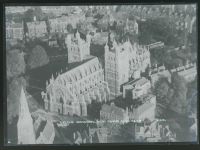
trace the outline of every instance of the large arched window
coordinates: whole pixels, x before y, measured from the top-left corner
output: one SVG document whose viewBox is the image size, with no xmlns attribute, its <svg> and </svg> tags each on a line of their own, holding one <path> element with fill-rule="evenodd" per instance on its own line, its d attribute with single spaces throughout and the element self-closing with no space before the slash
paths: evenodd
<svg viewBox="0 0 200 150">
<path fill-rule="evenodd" d="M 59 101 L 61 105 L 60 112 L 59 113 L 63 114 L 64 112 L 64 102 L 62 97 L 60 97 L 60 101 Z"/>
</svg>

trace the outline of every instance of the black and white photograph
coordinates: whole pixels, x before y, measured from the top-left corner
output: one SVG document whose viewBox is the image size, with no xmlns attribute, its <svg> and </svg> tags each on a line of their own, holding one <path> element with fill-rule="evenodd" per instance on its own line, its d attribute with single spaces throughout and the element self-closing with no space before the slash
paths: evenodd
<svg viewBox="0 0 200 150">
<path fill-rule="evenodd" d="M 186 142 L 197 143 L 198 139 L 197 76 L 197 33 L 197 4 L 145 4 L 107 5 L 38 5 L 34 6 L 28 5 L 21 5 L 5 6 L 4 18 L 5 32 L 6 79 L 6 111 L 6 145 L 16 146 L 21 145 L 75 145 L 128 143 L 134 144 L 139 143 L 147 144 L 154 143 L 179 143 Z"/>
</svg>

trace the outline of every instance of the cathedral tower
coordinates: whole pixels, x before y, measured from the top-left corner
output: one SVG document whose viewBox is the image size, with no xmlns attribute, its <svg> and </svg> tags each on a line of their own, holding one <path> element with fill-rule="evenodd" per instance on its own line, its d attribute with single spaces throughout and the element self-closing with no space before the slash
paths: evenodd
<svg viewBox="0 0 200 150">
<path fill-rule="evenodd" d="M 65 44 L 67 45 L 68 55 L 68 63 L 79 62 L 84 60 L 85 56 L 91 55 L 90 54 L 90 49 L 91 37 L 88 33 L 86 36 L 86 40 L 85 40 L 80 37 L 80 33 L 77 31 L 75 35 L 69 35 L 71 34 L 67 35 L 67 36 L 65 40 Z"/>
<path fill-rule="evenodd" d="M 108 44 L 105 45 L 105 79 L 108 84 L 109 90 L 110 88 L 110 93 L 111 99 L 122 94 L 120 90 L 120 87 L 122 84 L 127 82 L 129 78 L 129 63 L 128 52 L 121 43 L 118 44 L 112 36 L 113 35 L 109 35 L 108 40 Z"/>
<path fill-rule="evenodd" d="M 17 125 L 18 137 L 18 144 L 35 144 L 35 135 L 33 125 L 33 121 L 31 115 L 29 111 L 29 109 L 26 97 L 22 86 L 21 93 L 19 103 L 19 117 Z"/>
</svg>

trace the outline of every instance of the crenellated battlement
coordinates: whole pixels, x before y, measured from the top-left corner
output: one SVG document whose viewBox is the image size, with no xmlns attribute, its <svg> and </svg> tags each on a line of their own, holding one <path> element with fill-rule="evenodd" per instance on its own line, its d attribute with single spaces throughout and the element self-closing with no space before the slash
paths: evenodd
<svg viewBox="0 0 200 150">
<path fill-rule="evenodd" d="M 185 71 L 187 71 L 193 68 L 196 68 L 196 63 L 188 63 L 187 61 L 186 65 L 182 66 L 180 66 L 176 68 L 170 70 L 171 73 Z"/>
</svg>

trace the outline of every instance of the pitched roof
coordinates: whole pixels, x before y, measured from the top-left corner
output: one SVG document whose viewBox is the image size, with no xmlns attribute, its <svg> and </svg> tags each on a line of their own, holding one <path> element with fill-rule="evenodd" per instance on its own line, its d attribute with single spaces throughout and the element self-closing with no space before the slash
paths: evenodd
<svg viewBox="0 0 200 150">
<path fill-rule="evenodd" d="M 124 109 L 123 109 L 111 104 L 110 106 L 106 104 L 105 103 L 102 107 L 101 111 L 104 112 L 114 114 L 118 116 L 119 117 L 123 117 L 124 111 Z"/>
<path fill-rule="evenodd" d="M 44 132 L 43 131 L 46 125 L 47 121 L 41 121 L 39 126 L 36 131 L 36 139 L 40 136 L 40 132 Z"/>
<path fill-rule="evenodd" d="M 124 84 L 124 86 L 128 86 L 128 85 L 132 87 L 133 88 L 136 86 L 141 86 L 148 82 L 149 80 L 143 77 L 142 78 L 138 78 L 140 79 L 133 80 Z"/>
<path fill-rule="evenodd" d="M 43 131 L 43 133 L 44 137 L 48 140 L 46 141 L 50 140 L 50 139 L 55 131 L 54 130 L 54 126 L 52 122 L 51 121 L 47 121 L 47 122 Z"/>
<path fill-rule="evenodd" d="M 69 82 L 75 82 L 79 80 L 81 78 L 79 77 L 83 78 L 83 77 L 96 71 L 101 68 L 100 62 L 99 62 L 98 58 L 90 55 L 88 56 L 86 56 L 85 59 L 81 62 L 72 63 L 70 64 L 68 69 L 65 73 L 61 74 L 61 76 L 65 76 L 65 77 L 68 81 Z M 81 75 L 80 74 L 81 72 Z"/>
</svg>

